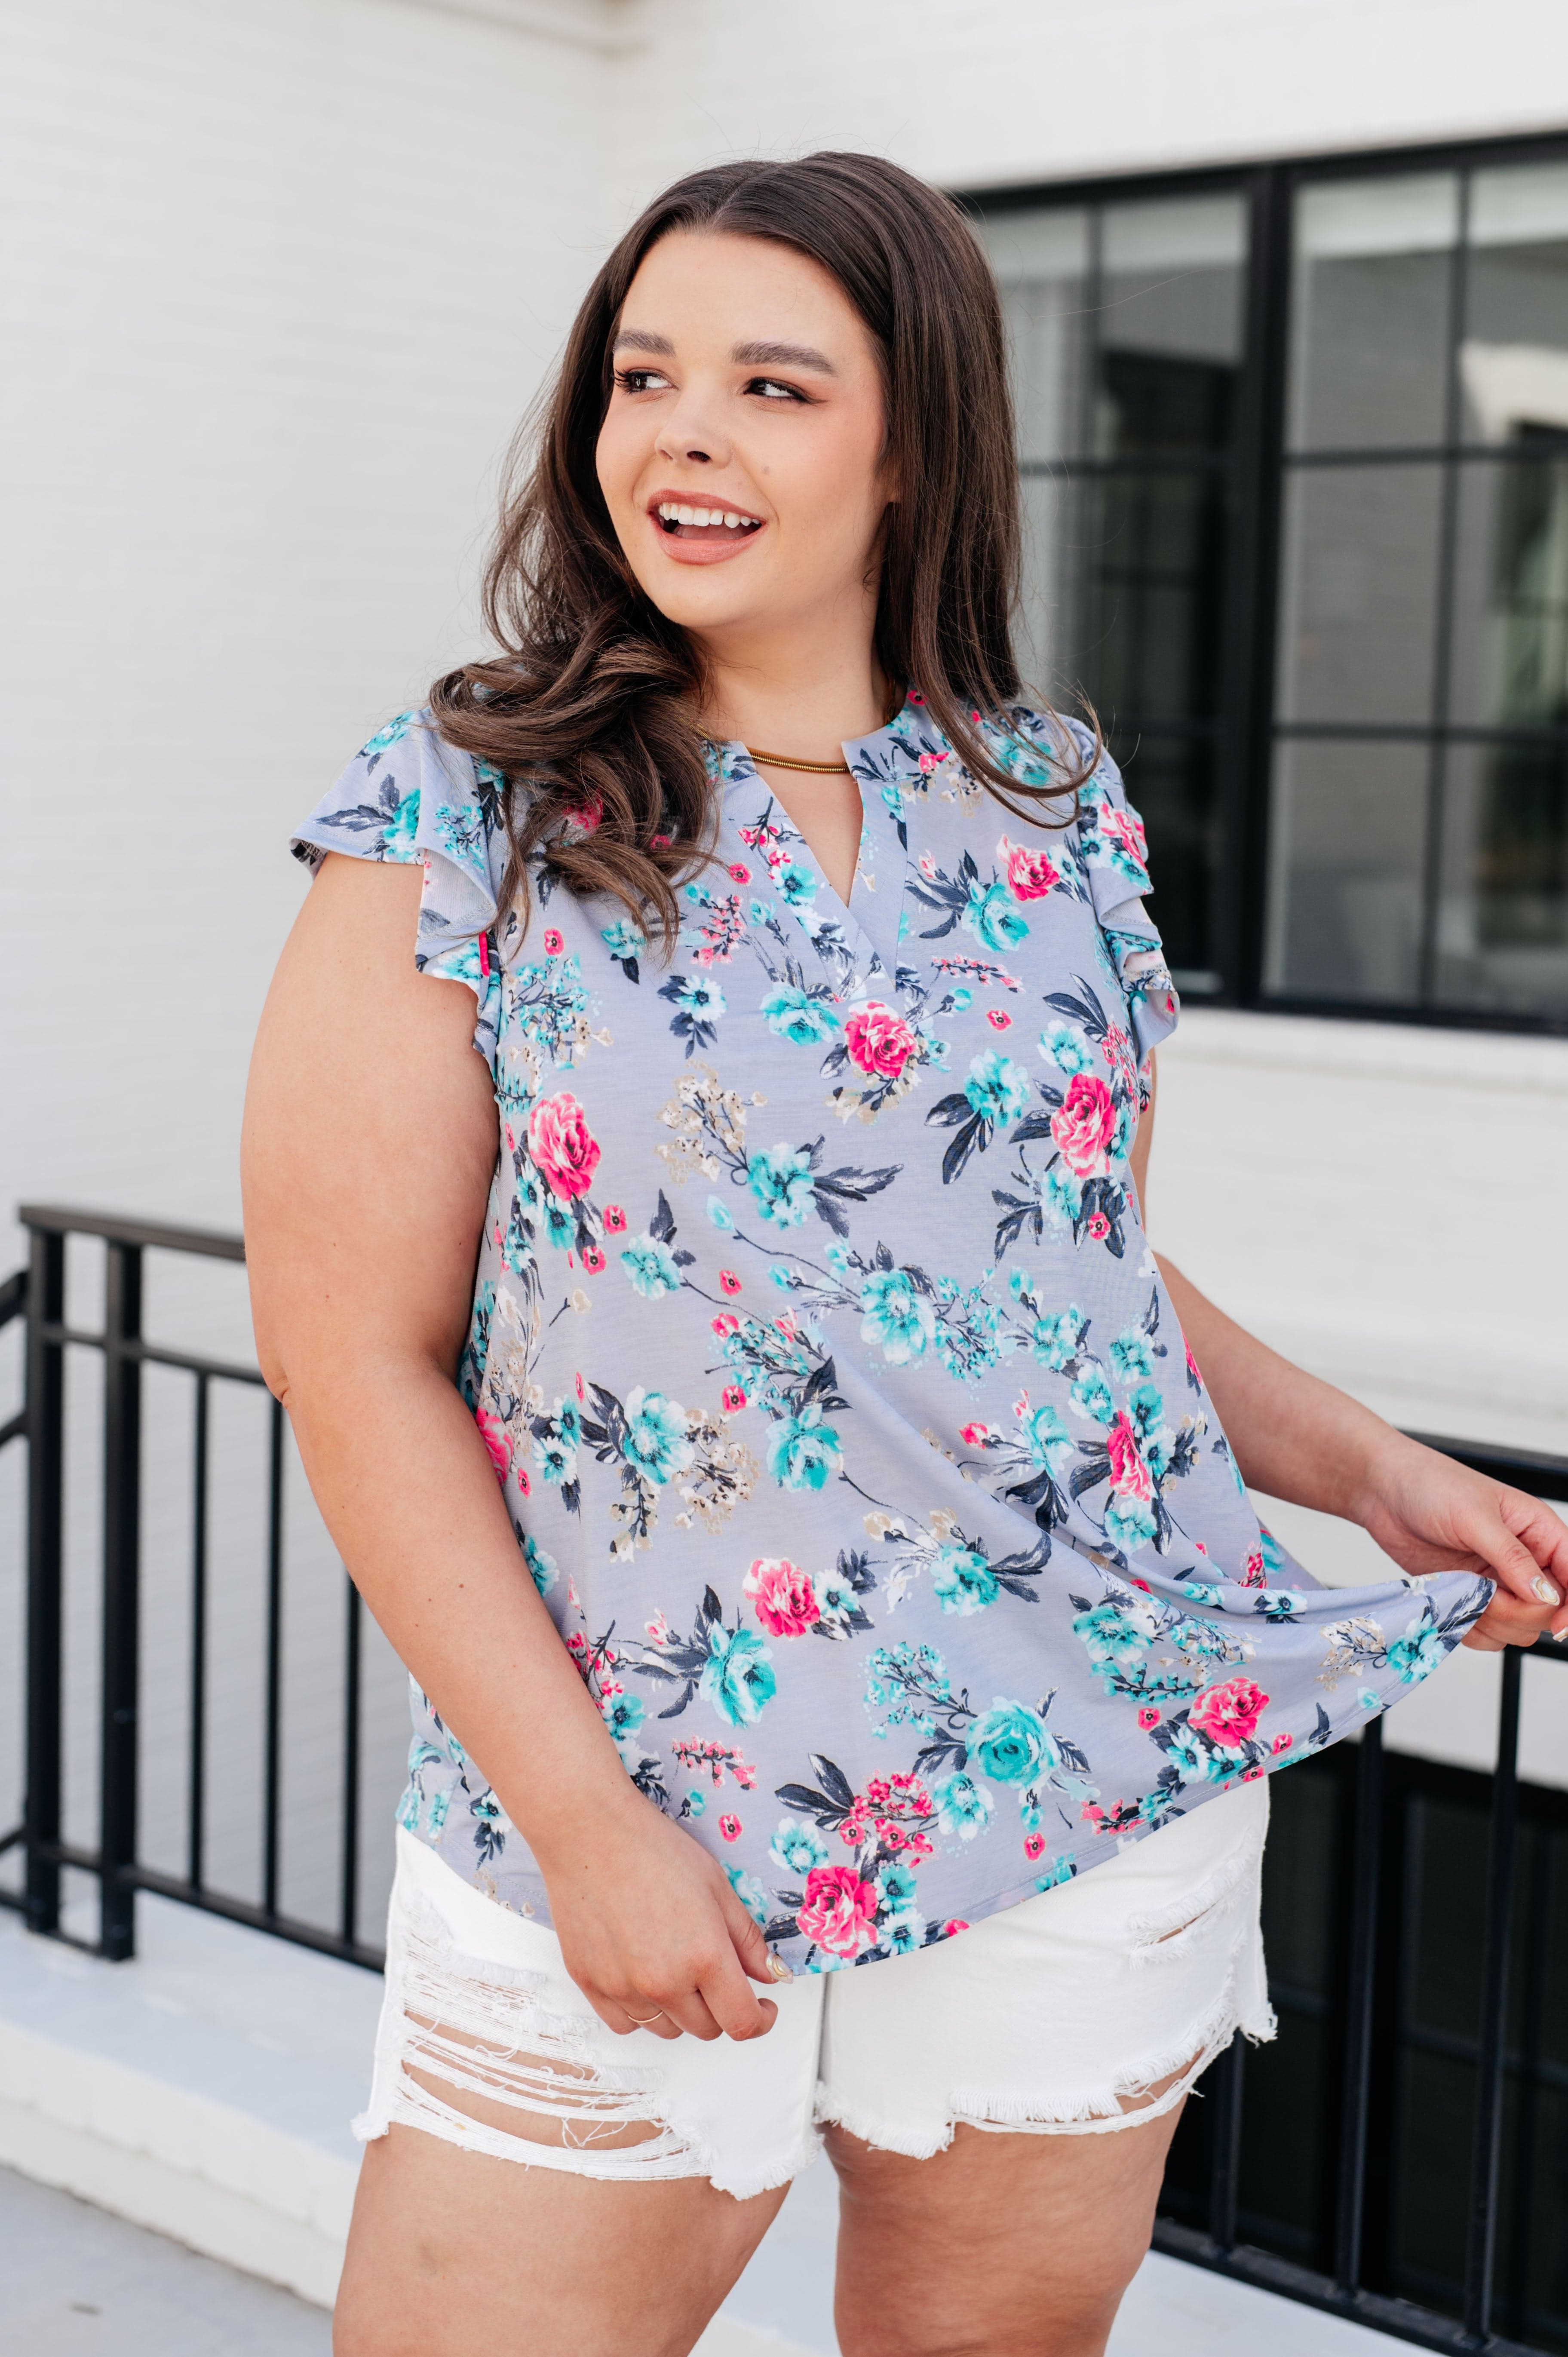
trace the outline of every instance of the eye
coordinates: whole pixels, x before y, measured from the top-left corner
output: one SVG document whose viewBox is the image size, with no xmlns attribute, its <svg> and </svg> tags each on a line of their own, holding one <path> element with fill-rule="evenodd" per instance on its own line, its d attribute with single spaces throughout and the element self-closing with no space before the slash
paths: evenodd
<svg viewBox="0 0 1568 2357">
<path fill-rule="evenodd" d="M 661 372 L 652 369 L 631 368 L 614 371 L 614 381 L 617 386 L 628 393 L 637 394 L 657 388 L 668 388 L 670 381 Z"/>
<path fill-rule="evenodd" d="M 747 393 L 756 393 L 769 401 L 788 401 L 804 404 L 808 397 L 800 388 L 779 380 L 766 377 L 750 380 L 745 389 Z"/>
</svg>

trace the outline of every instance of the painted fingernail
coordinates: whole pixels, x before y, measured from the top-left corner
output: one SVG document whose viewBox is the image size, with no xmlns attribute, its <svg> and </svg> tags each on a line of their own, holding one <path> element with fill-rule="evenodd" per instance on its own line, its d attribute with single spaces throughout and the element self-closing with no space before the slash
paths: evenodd
<svg viewBox="0 0 1568 2357">
<path fill-rule="evenodd" d="M 1553 1641 L 1560 1644 L 1568 1642 L 1568 1625 L 1564 1628 L 1552 1632 Z"/>
<path fill-rule="evenodd" d="M 1532 1594 L 1542 1603 L 1555 1605 L 1561 1601 L 1559 1591 L 1544 1575 L 1537 1575 L 1530 1583 Z"/>
<path fill-rule="evenodd" d="M 768 1969 L 771 1979 L 776 1982 L 784 1982 L 791 1980 L 794 1976 L 791 1970 L 782 1958 L 775 1954 L 770 1954 L 768 1962 Z"/>
</svg>

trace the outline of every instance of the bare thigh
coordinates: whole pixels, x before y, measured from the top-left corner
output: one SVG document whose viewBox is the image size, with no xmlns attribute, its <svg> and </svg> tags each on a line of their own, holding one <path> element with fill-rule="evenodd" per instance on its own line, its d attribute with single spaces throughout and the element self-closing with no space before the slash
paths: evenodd
<svg viewBox="0 0 1568 2357">
<path fill-rule="evenodd" d="M 334 2323 L 334 2357 L 686 2357 L 736 2281 L 785 2197 L 786 2186 L 738 2201 L 701 2177 L 614 2182 L 468 2151 L 417 2128 L 396 2125 L 366 2147 Z M 477 2118 L 541 2142 L 562 2142 L 550 2125 L 442 2084 L 440 2095 Z M 653 2125 L 629 2124 L 607 2140 L 622 2146 L 659 2133 Z"/>
<path fill-rule="evenodd" d="M 836 2321 L 843 2357 L 1101 2357 L 1122 2294 L 1146 2252 L 1177 2107 L 1159 2117 L 1106 2135 L 1006 2134 L 959 2124 L 946 2150 L 919 2160 L 878 2149 L 836 2127 L 827 2131 L 828 2148 L 841 2182 Z"/>
</svg>

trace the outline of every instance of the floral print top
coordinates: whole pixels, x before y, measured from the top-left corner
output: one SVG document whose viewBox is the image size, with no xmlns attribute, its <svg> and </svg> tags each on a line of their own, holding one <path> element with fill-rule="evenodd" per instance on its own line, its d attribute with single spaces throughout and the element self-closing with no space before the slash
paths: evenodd
<svg viewBox="0 0 1568 2357">
<path fill-rule="evenodd" d="M 1143 830 L 1108 758 L 1052 830 L 1024 825 L 974 783 L 913 693 L 889 725 L 844 748 L 865 805 L 857 870 L 846 907 L 740 744 L 709 750 L 722 818 L 718 860 L 685 885 L 678 950 L 664 961 L 615 904 L 572 897 L 539 862 L 530 924 L 496 904 L 506 853 L 499 780 L 410 713 L 381 730 L 300 830 L 295 850 L 424 864 L 418 964 L 472 987 L 501 1137 L 461 1377 L 532 1575 L 638 1787 L 711 1849 L 771 1943 L 798 1969 L 829 1970 L 906 1953 L 1086 1869 L 1223 1790 L 1320 1749 L 1413 1687 L 1486 1607 L 1491 1584 L 1458 1572 L 1351 1591 L 1322 1588 L 1259 1523 L 1145 1239 L 1127 1164 L 1155 1047 L 1178 1011 L 1151 919 Z M 539 1869 L 482 1773 L 419 1693 L 403 1823 L 487 1893 L 549 1921 Z M 1020 711 L 987 737 L 1010 775 L 1047 784 L 1069 725 Z"/>
</svg>

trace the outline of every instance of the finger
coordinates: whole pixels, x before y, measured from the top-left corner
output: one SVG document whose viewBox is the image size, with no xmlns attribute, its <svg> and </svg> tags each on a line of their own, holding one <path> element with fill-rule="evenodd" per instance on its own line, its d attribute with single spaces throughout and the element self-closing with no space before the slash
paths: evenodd
<svg viewBox="0 0 1568 2357">
<path fill-rule="evenodd" d="M 722 2026 L 709 2008 L 701 1986 L 692 1986 L 681 1992 L 669 1994 L 662 1999 L 668 2016 L 682 2031 L 704 2042 L 714 2042 L 724 2034 Z"/>
<path fill-rule="evenodd" d="M 757 1997 L 743 1970 L 734 1947 L 726 1943 L 725 1950 L 714 1957 L 701 1983 L 701 1992 L 708 2008 L 725 2034 L 739 2042 L 767 2033 L 777 2018 L 777 2007 L 769 2001 Z"/>
<path fill-rule="evenodd" d="M 733 1893 L 726 1892 L 720 1900 L 721 1910 L 742 1970 L 752 1979 L 771 1986 L 789 1981 L 793 1976 L 788 1964 L 769 1949 L 759 1926 Z"/>
<path fill-rule="evenodd" d="M 629 2027 L 667 2040 L 680 2038 L 682 2033 L 682 2025 L 671 2017 L 668 2007 L 658 2007 L 656 1999 L 633 1997 L 620 2007 Z"/>
<path fill-rule="evenodd" d="M 1499 1586 L 1524 1605 L 1548 1605 L 1552 1609 L 1563 1602 L 1563 1592 L 1521 1541 L 1516 1538 L 1502 1516 L 1503 1499 L 1498 1499 L 1497 1514 L 1480 1513 L 1465 1535 Z"/>
</svg>

